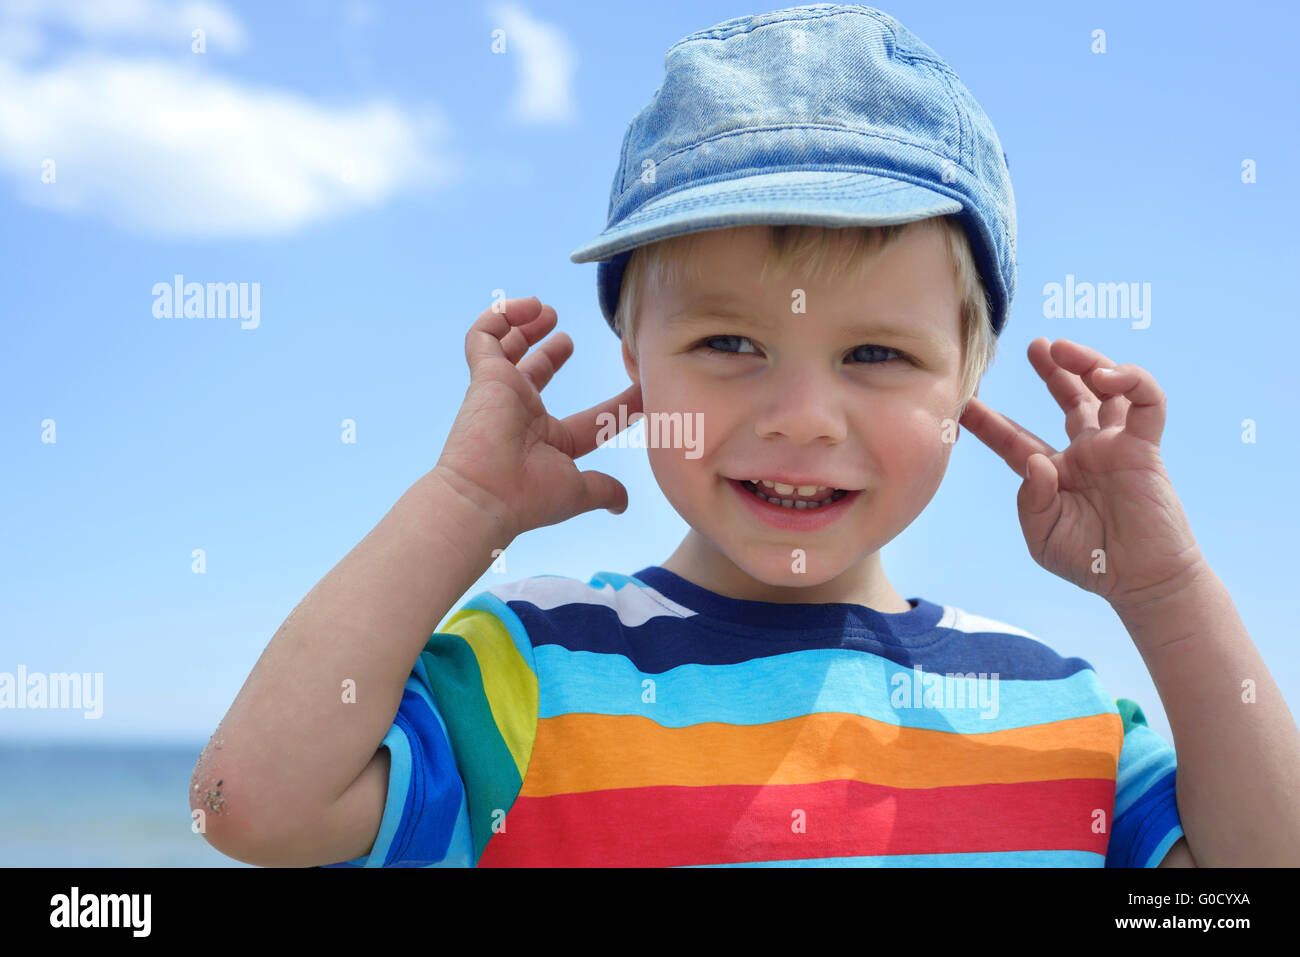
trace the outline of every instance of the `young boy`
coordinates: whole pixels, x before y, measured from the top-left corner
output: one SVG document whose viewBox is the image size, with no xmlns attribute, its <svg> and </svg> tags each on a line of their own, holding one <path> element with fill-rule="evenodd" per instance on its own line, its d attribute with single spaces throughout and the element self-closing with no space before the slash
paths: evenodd
<svg viewBox="0 0 1300 957">
<path fill-rule="evenodd" d="M 293 611 L 267 648 L 194 771 L 191 807 L 206 810 L 206 839 L 225 854 L 259 865 L 396 866 L 578 865 L 1175 866 L 1300 863 L 1300 827 L 1290 798 L 1300 790 L 1300 734 L 1224 589 L 1199 551 L 1158 455 L 1165 397 L 1148 373 L 1066 340 L 1034 340 L 1028 357 L 1065 413 L 1070 446 L 1060 453 L 974 398 L 1015 293 L 1015 213 L 1005 158 L 989 120 L 949 67 L 894 19 L 867 7 L 818 5 L 729 20 L 671 47 L 664 84 L 629 128 L 611 193 L 609 228 L 572 258 L 597 261 L 601 311 L 622 342 L 630 389 L 563 422 L 548 415 L 539 394 L 573 349 L 555 329 L 556 311 L 530 297 L 484 311 L 464 339 L 472 380 L 439 461 Z M 923 598 L 904 599 L 885 576 L 878 553 L 924 509 L 941 482 L 960 421 L 1023 477 L 1017 500 L 1026 543 L 1040 565 L 1111 602 L 1145 659 L 1170 717 L 1182 766 L 1131 701 L 1111 699 L 1086 660 L 1062 656 L 1023 630 Z M 574 463 L 610 436 L 608 422 L 644 412 L 654 476 L 692 531 L 663 565 L 582 580 L 545 575 L 482 590 L 435 627 L 519 534 L 601 507 L 621 514 L 628 498 L 619 481 Z"/>
</svg>

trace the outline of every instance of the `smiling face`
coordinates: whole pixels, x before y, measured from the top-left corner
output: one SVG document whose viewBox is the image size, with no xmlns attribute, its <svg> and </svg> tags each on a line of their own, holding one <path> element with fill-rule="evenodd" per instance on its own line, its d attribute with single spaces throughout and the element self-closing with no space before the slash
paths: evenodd
<svg viewBox="0 0 1300 957">
<path fill-rule="evenodd" d="M 757 276 L 768 239 L 767 227 L 742 227 L 698 233 L 693 238 L 694 276 L 645 288 L 636 333 L 637 357 L 623 344 L 627 373 L 641 385 L 644 411 L 701 415 L 703 454 L 690 459 L 682 448 L 649 448 L 650 465 L 663 492 L 693 530 L 664 567 L 720 594 L 765 601 L 850 601 L 894 613 L 909 608 L 884 578 L 877 552 L 913 521 L 935 494 L 947 467 L 959 411 L 962 347 L 959 290 L 942 234 L 931 222 L 907 229 L 873 264 L 865 277 L 816 278 L 797 268 L 789 277 Z M 816 509 L 786 509 L 759 500 L 739 480 L 783 479 L 850 490 L 842 500 Z M 771 497 L 785 492 L 759 485 Z M 794 550 L 803 549 L 803 571 Z"/>
</svg>

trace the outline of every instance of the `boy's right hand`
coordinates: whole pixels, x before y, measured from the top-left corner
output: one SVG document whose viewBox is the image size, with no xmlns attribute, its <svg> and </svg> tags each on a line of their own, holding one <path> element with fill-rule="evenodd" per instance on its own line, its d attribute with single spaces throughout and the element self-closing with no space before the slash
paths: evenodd
<svg viewBox="0 0 1300 957">
<path fill-rule="evenodd" d="M 534 298 L 506 300 L 503 313 L 487 309 L 471 324 L 464 345 L 472 379 L 435 469 L 455 489 L 494 513 L 511 539 L 533 528 L 559 523 L 583 512 L 603 507 L 617 515 L 627 508 L 627 489 L 613 477 L 597 471 L 579 471 L 574 461 L 597 446 L 598 415 L 608 411 L 618 420 L 618 405 L 627 405 L 627 417 L 642 411 L 640 386 L 636 382 L 619 395 L 561 421 L 548 414 L 539 393 L 573 352 L 573 341 L 562 331 L 525 357 L 525 353 L 556 326 L 557 312 Z"/>
</svg>

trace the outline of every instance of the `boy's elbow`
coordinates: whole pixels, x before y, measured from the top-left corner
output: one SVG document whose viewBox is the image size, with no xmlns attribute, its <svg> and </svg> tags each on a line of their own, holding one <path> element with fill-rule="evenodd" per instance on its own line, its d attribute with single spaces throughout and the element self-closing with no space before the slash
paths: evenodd
<svg viewBox="0 0 1300 957">
<path fill-rule="evenodd" d="M 225 856 L 244 863 L 260 867 L 294 866 L 285 850 L 291 842 L 282 828 L 267 828 L 250 819 L 214 804 L 207 793 L 194 790 L 191 783 L 191 814 L 194 826 L 212 848 Z"/>
<path fill-rule="evenodd" d="M 241 789 L 234 784 L 240 777 L 238 770 L 213 764 L 204 753 L 189 781 L 189 799 L 192 827 L 212 847 L 223 855 L 248 864 L 265 867 L 278 866 L 283 857 L 280 850 L 288 837 L 284 823 L 267 820 L 265 815 L 255 813 L 248 801 L 236 798 Z"/>
<path fill-rule="evenodd" d="M 190 779 L 190 802 L 192 828 L 213 848 L 224 855 L 244 863 L 267 866 L 261 858 L 265 848 L 266 840 L 245 816 L 237 813 L 221 792 L 225 784 L 224 778 L 211 779 L 206 775 L 196 775 Z"/>
</svg>

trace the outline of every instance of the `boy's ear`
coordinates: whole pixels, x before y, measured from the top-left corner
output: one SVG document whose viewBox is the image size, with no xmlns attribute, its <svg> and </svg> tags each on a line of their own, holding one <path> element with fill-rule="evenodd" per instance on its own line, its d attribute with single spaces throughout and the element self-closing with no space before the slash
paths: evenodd
<svg viewBox="0 0 1300 957">
<path fill-rule="evenodd" d="M 959 409 L 958 418 L 959 422 L 968 404 L 969 400 Z M 971 398 L 975 398 L 978 397 L 979 389 L 980 384 L 977 383 L 977 386 Z M 959 439 L 961 432 L 960 425 L 955 436 Z"/>
<path fill-rule="evenodd" d="M 632 354 L 626 336 L 622 340 L 622 351 L 625 368 L 632 382 L 639 383 L 639 369 L 637 361 Z"/>
</svg>

